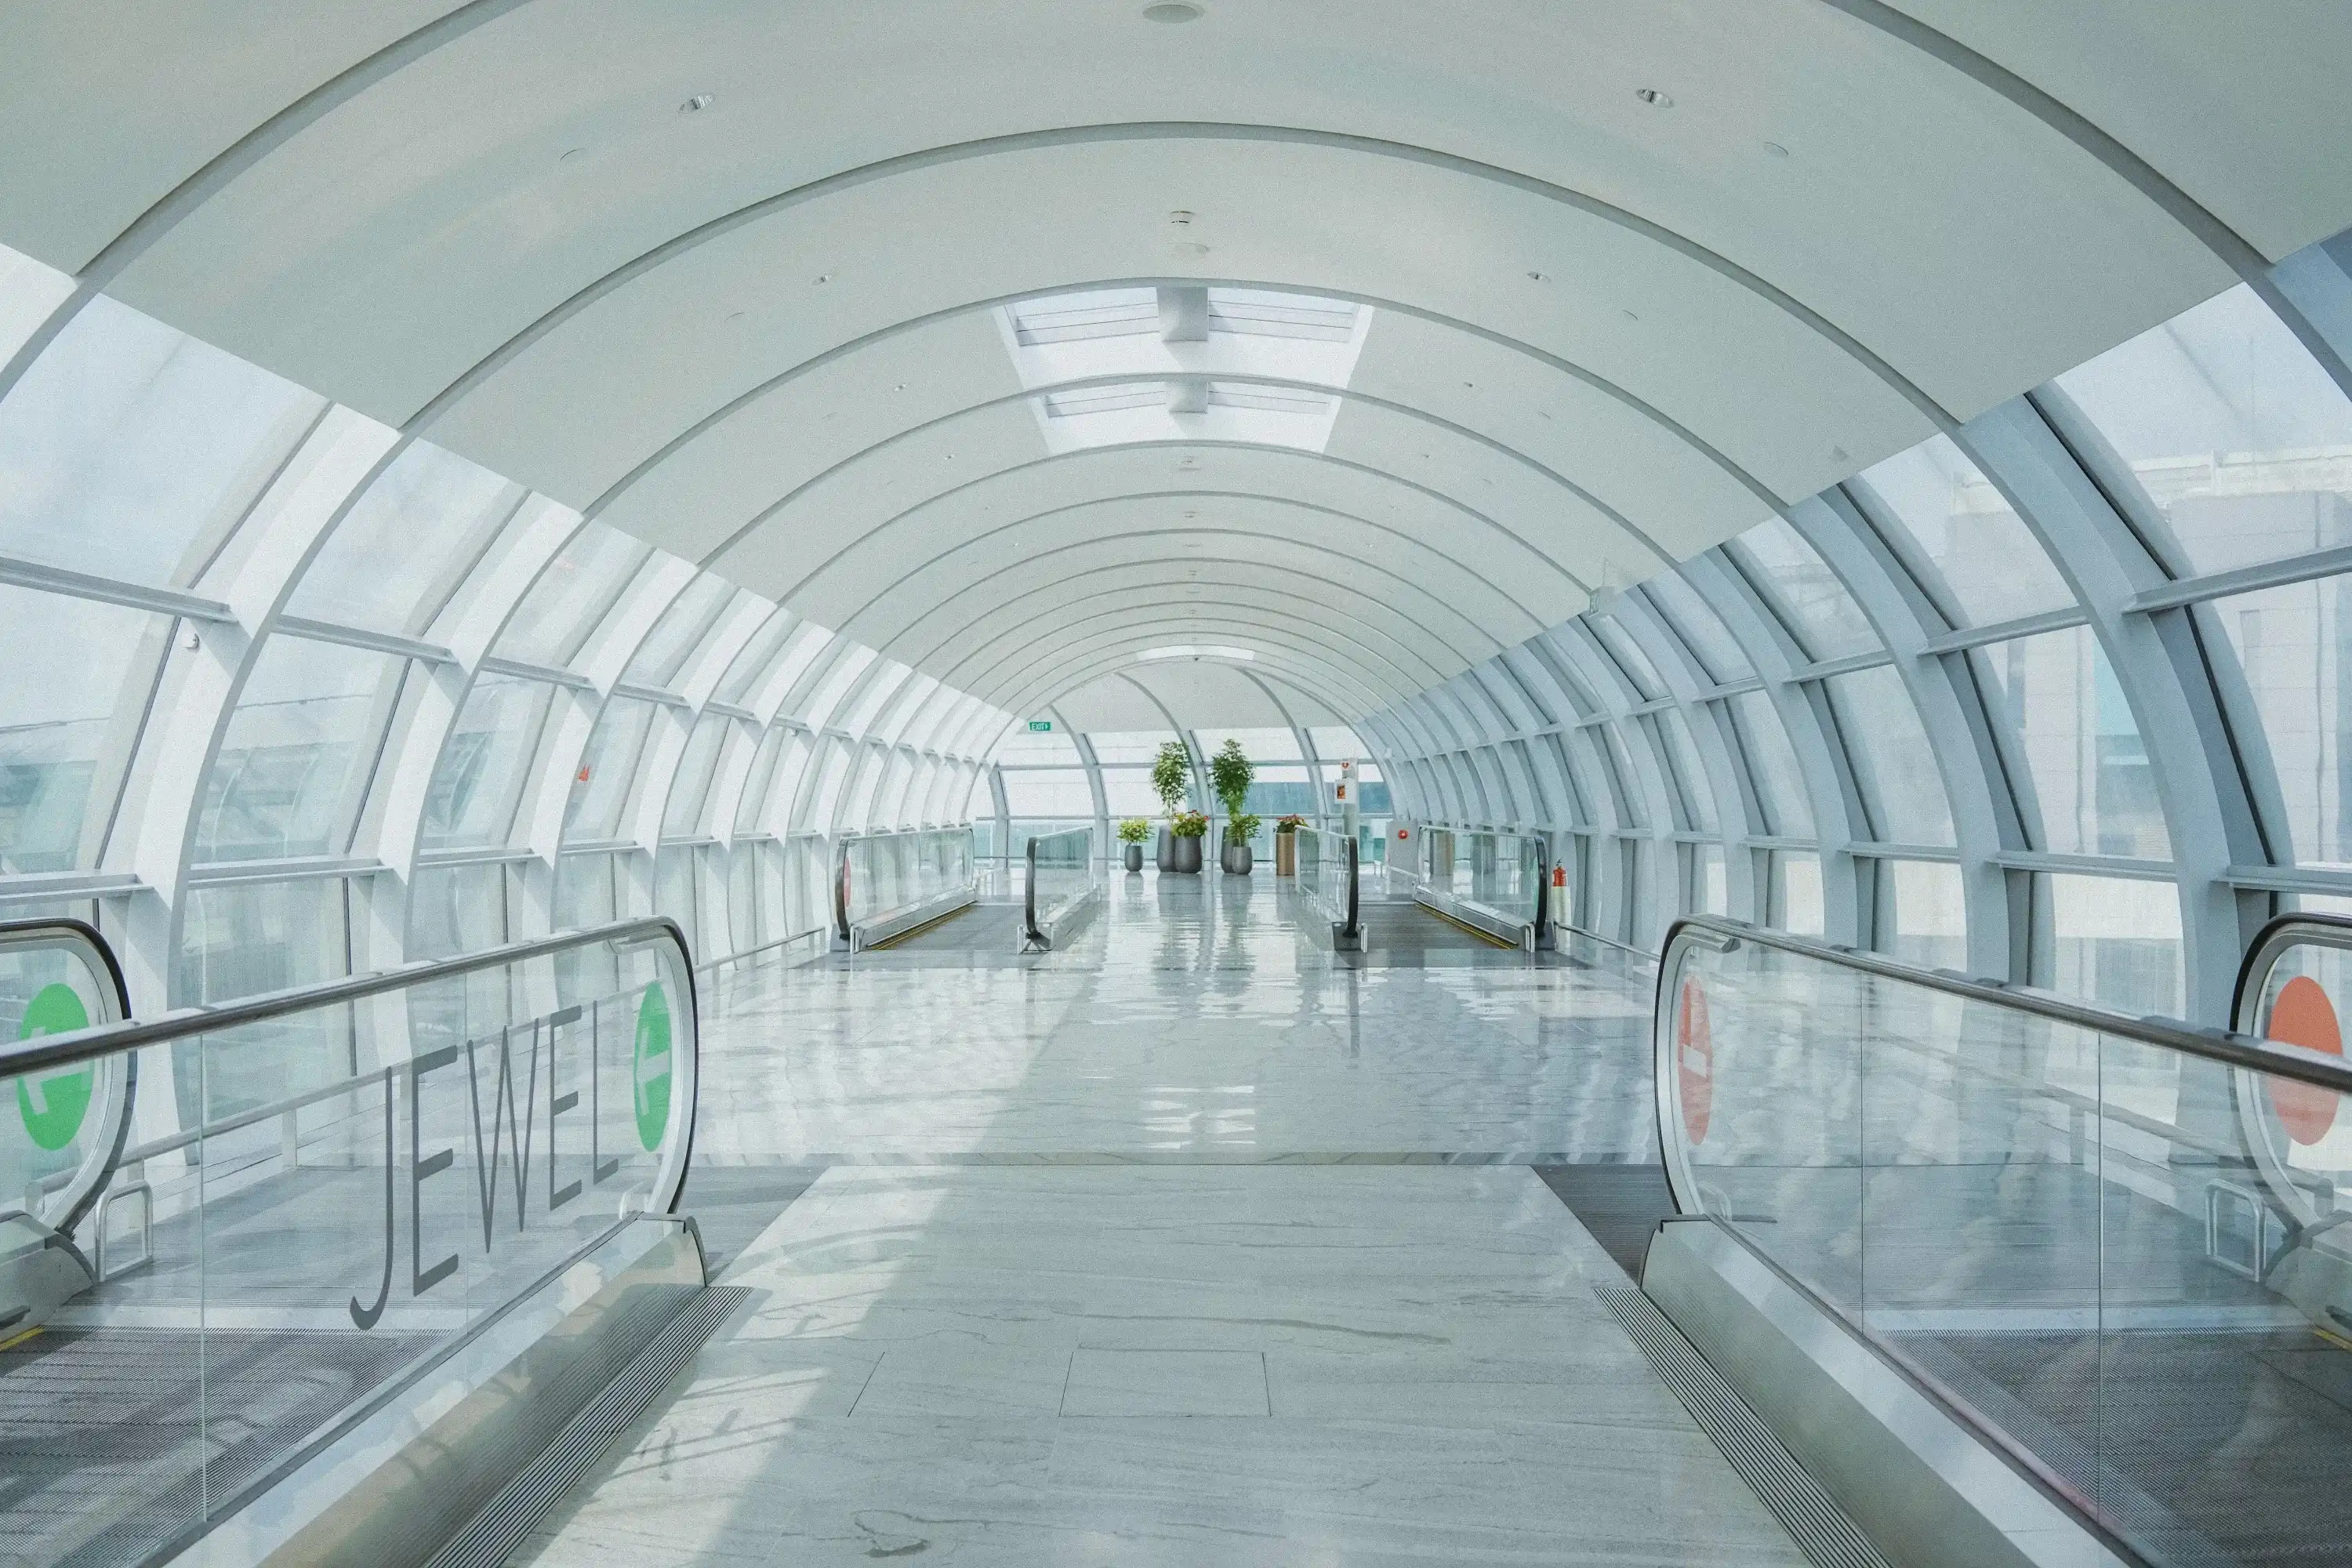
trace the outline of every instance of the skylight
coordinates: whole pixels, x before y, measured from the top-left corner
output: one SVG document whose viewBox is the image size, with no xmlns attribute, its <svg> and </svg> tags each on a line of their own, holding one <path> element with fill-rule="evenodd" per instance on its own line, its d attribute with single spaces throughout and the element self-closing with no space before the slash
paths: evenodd
<svg viewBox="0 0 2352 1568">
<path fill-rule="evenodd" d="M 1050 453 L 1155 441 L 1266 445 L 1321 452 L 1328 443 L 1374 312 L 1368 307 L 1311 295 L 1204 286 L 1087 290 L 1020 301 L 999 312 L 1008 352 L 1024 387 L 1045 393 L 1031 403 Z"/>
<path fill-rule="evenodd" d="M 1170 645 L 1143 650 L 1137 657 L 1139 662 L 1154 662 L 1182 659 L 1218 659 L 1240 662 L 1255 662 L 1255 650 L 1229 645 Z"/>
</svg>

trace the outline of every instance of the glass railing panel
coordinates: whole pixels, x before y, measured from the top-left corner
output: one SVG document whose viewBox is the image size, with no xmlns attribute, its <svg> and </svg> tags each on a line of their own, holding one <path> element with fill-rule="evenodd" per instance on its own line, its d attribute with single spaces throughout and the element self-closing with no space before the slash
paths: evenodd
<svg viewBox="0 0 2352 1568">
<path fill-rule="evenodd" d="M 2098 1527 L 2155 1563 L 2234 1563 L 2333 1560 L 2352 1538 L 2352 1497 L 2331 1480 L 2352 1468 L 2352 1205 L 2342 1199 L 2352 1145 L 2339 1025 L 2352 923 L 2273 927 L 2257 943 L 2242 981 L 2236 1036 L 2115 1014 L 2043 994 L 1973 983 L 1718 920 L 1690 920 L 1669 936 L 1657 1019 L 1660 1120 L 1677 1205 L 1730 1228 Z"/>
<path fill-rule="evenodd" d="M 972 830 L 969 827 L 856 836 L 843 840 L 836 893 L 837 913 L 842 930 L 871 923 L 976 885 L 976 858 Z"/>
<path fill-rule="evenodd" d="M 1360 917 L 1360 890 L 1357 884 L 1360 863 L 1345 836 L 1302 826 L 1297 831 L 1296 885 L 1324 918 L 1336 925 L 1349 926 Z"/>
<path fill-rule="evenodd" d="M 1062 914 L 1089 893 L 1094 884 L 1093 829 L 1079 828 L 1031 838 L 1027 851 L 1027 884 L 1024 895 L 1031 929 L 1049 926 Z"/>
<path fill-rule="evenodd" d="M 1544 860 L 1543 841 L 1532 836 L 1446 827 L 1423 829 L 1423 881 L 1429 888 L 1508 922 L 1530 922 L 1537 920 Z"/>
<path fill-rule="evenodd" d="M 3 1442 L 31 1444 L 5 1519 L 43 1536 L 8 1545 L 28 1562 L 131 1563 L 186 1540 L 300 1462 L 399 1381 L 460 1348 L 469 1334 L 642 1212 L 667 1212 L 682 1184 L 696 1099 L 697 1009 L 686 946 L 667 922 L 636 921 L 409 972 L 365 977 L 52 1042 L 102 1068 L 126 1054 L 103 1049 L 118 1039 L 142 1051 L 136 1127 L 110 1201 L 134 1188 L 152 1219 L 152 1263 L 125 1268 L 49 1306 L 41 1333 L 0 1359 L 0 1406 L 14 1410 L 60 1392 L 74 1402 L 72 1442 L 47 1445 L 14 1424 Z M 11 1085 L 45 1072 L 19 1055 L 0 1064 Z"/>
</svg>

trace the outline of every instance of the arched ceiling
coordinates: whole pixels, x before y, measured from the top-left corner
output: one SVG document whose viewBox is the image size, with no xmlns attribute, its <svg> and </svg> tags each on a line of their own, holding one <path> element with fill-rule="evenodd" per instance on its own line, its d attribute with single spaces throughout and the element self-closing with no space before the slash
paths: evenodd
<svg viewBox="0 0 2352 1568">
<path fill-rule="evenodd" d="M 0 14 L 0 239 L 163 319 L 682 554 L 990 702 L 1155 724 L 1346 719 L 1407 697 L 1872 462 L 2072 365 L 2352 222 L 2351 6 L 2318 0 L 2231 7 L 2184 0 L 1499 0 L 1463 8 L 1371 0 L 1207 0 L 1181 26 L 1148 21 L 1141 0 L 786 5 L 740 0 L 419 0 L 372 5 L 26 0 Z M 1024 335 L 1030 313 L 1068 295 L 1150 301 L 1158 316 L 1101 338 Z M 1235 328 L 1260 295 L 1284 296 L 1323 327 Z M 1250 662 L 1140 658 L 1194 643 L 1250 649 Z"/>
</svg>

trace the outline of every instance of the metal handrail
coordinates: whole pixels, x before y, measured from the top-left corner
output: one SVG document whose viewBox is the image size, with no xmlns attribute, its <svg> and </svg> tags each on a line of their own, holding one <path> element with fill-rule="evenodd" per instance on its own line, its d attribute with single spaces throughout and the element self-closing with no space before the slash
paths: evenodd
<svg viewBox="0 0 2352 1568">
<path fill-rule="evenodd" d="M 1039 924 L 1037 907 L 1037 846 L 1043 840 L 1083 836 L 1087 841 L 1089 856 L 1088 868 L 1091 875 L 1092 828 L 1082 827 L 1065 830 L 1057 834 L 1030 837 L 1025 845 L 1025 880 L 1024 910 L 1021 935 L 1024 942 L 1045 943 L 1049 939 Z"/>
<path fill-rule="evenodd" d="M 688 992 L 687 1003 L 698 1021 L 698 999 L 694 993 L 692 953 L 679 924 L 668 916 L 654 916 L 629 920 L 440 960 L 420 961 L 372 973 L 303 985 L 227 1003 L 178 1009 L 153 1018 L 103 1025 L 0 1047 L 0 1076 L 10 1076 L 247 1026 L 597 944 L 632 946 L 667 938 L 680 952 Z"/>
<path fill-rule="evenodd" d="M 851 938 L 850 903 L 852 891 L 850 859 L 852 846 L 864 842 L 930 837 L 947 838 L 960 834 L 973 838 L 974 830 L 971 823 L 945 827 L 923 828 L 898 827 L 845 834 L 836 840 L 834 879 L 835 934 L 845 942 Z M 973 861 L 975 882 L 979 859 L 975 841 Z"/>
<path fill-rule="evenodd" d="M 1811 958 L 1836 966 L 1866 973 L 2211 1061 L 2352 1093 L 2352 1063 L 2319 1052 L 2158 1016 L 2136 1016 L 2039 989 L 1914 965 L 1881 955 L 1716 916 L 1693 915 L 1678 919 L 1669 930 L 1660 955 L 1654 1021 L 1667 1017 L 1667 988 L 1677 969 L 1678 947 L 1700 943 L 1726 952 L 1745 942 Z M 2316 921 L 2319 917 L 2287 917 L 2294 921 Z"/>
<path fill-rule="evenodd" d="M 2310 913 L 2279 915 L 2263 925 L 2248 946 L 2233 986 L 2231 1016 L 2233 1030 L 2249 1034 L 2253 1026 L 2252 1014 L 2279 957 L 2294 946 L 2311 945 L 2352 950 L 2352 918 Z"/>
</svg>

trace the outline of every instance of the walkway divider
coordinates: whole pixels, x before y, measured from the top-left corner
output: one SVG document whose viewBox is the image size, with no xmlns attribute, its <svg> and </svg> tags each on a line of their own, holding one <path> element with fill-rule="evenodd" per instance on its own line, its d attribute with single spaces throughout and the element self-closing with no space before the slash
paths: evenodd
<svg viewBox="0 0 2352 1568">
<path fill-rule="evenodd" d="M 1548 886 L 1549 875 L 1548 847 L 1541 836 L 1422 824 L 1415 830 L 1420 840 L 1418 878 L 1413 900 L 1453 921 L 1528 952 L 1550 949 L 1555 942 Z"/>
<path fill-rule="evenodd" d="M 1025 848 L 1026 871 L 1022 918 L 1016 935 L 1016 951 L 1024 953 L 1048 952 L 1059 938 L 1066 936 L 1085 917 L 1102 890 L 1102 881 L 1094 875 L 1093 832 L 1088 826 L 1050 835 L 1032 836 Z"/>
<path fill-rule="evenodd" d="M 968 826 L 954 828 L 908 830 L 847 836 L 840 841 L 835 886 L 835 948 L 855 953 L 951 915 L 979 901 L 978 865 L 973 830 Z"/>
<path fill-rule="evenodd" d="M 1365 946 L 1360 913 L 1360 851 L 1355 837 L 1303 825 L 1296 829 L 1297 886 L 1307 901 L 1328 921 L 1331 943 L 1337 952 L 1362 952 Z"/>
</svg>

